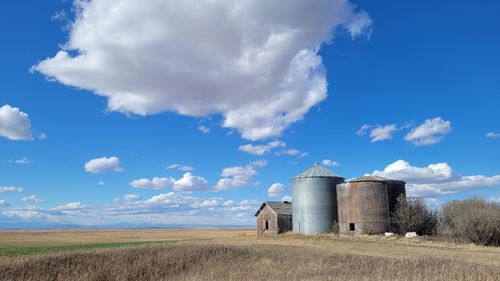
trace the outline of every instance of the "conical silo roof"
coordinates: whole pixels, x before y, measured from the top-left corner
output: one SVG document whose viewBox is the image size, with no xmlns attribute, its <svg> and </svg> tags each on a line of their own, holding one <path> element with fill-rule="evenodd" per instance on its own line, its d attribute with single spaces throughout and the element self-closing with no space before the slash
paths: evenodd
<svg viewBox="0 0 500 281">
<path fill-rule="evenodd" d="M 404 181 L 395 180 L 382 177 L 378 176 L 374 176 L 369 175 L 365 176 L 364 176 L 349 180 L 347 181 L 350 182 L 391 182 L 404 183 Z"/>
<path fill-rule="evenodd" d="M 327 177 L 333 177 L 342 178 L 342 177 L 327 169 L 318 164 L 314 164 L 314 165 L 303 172 L 292 178 L 292 180 L 302 178 Z"/>
</svg>

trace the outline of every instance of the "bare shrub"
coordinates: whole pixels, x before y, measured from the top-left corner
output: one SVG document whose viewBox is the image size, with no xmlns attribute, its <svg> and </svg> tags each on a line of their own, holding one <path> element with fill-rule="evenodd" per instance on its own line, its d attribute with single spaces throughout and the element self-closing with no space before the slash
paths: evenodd
<svg viewBox="0 0 500 281">
<path fill-rule="evenodd" d="M 495 246 L 500 246 L 500 205 L 492 202 L 488 202 L 482 199 L 473 198 L 465 200 L 457 200 L 446 203 L 443 207 L 441 212 L 443 224 L 448 232 L 460 241 L 469 242 L 480 245 Z"/>
<path fill-rule="evenodd" d="M 332 233 L 336 235 L 340 234 L 339 233 L 340 226 L 338 222 L 336 221 L 334 221 L 332 225 Z"/>
<path fill-rule="evenodd" d="M 436 235 L 439 221 L 438 212 L 429 209 L 421 198 L 409 199 L 402 195 L 397 198 L 397 202 L 393 216 L 398 229 L 398 233 L 403 234 L 407 232 L 415 232 L 419 235 Z"/>
</svg>

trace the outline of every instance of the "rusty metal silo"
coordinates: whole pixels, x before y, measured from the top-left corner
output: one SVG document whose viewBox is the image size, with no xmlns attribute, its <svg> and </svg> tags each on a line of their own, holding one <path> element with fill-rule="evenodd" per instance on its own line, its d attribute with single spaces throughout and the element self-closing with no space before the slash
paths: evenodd
<svg viewBox="0 0 500 281">
<path fill-rule="evenodd" d="M 315 165 L 291 179 L 293 200 L 292 208 L 293 212 L 293 231 L 305 234 L 322 233 L 331 232 L 333 223 L 338 220 L 337 211 L 337 206 L 336 185 L 345 181 L 343 178 L 328 170 L 316 163 Z"/>
<path fill-rule="evenodd" d="M 339 234 L 373 234 L 396 231 L 396 226 L 392 220 L 392 215 L 399 195 L 405 195 L 405 182 L 388 179 L 376 176 L 366 176 L 350 180 L 346 183 L 337 185 L 337 199 L 339 222 Z"/>
</svg>

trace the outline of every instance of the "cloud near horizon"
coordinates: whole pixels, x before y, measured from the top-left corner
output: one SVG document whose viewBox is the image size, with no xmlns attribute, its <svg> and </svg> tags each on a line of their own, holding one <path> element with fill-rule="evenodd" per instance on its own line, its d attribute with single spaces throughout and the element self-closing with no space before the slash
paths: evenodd
<svg viewBox="0 0 500 281">
<path fill-rule="evenodd" d="M 430 164 L 426 167 L 416 167 L 403 160 L 397 160 L 386 167 L 383 171 L 375 170 L 370 174 L 397 180 L 402 180 L 406 182 L 407 192 L 412 196 L 432 197 L 433 196 L 451 194 L 474 189 L 491 187 L 500 185 L 500 175 L 487 176 L 481 175 L 463 176 L 458 174 L 446 163 L 440 163 Z"/>
<path fill-rule="evenodd" d="M 244 139 L 259 140 L 278 136 L 293 123 L 301 120 L 308 111 L 327 97 L 327 80 L 322 58 L 318 53 L 322 44 L 331 42 L 336 30 L 346 30 L 353 38 L 364 34 L 368 35 L 373 21 L 366 12 L 357 10 L 348 0 L 279 0 L 275 1 L 255 0 L 197 1 L 195 6 L 188 0 L 171 1 L 155 0 L 144 1 L 136 0 L 93 0 L 89 1 L 74 1 L 77 13 L 69 34 L 69 39 L 56 54 L 34 65 L 32 69 L 59 83 L 91 91 L 107 99 L 109 110 L 128 114 L 149 115 L 167 111 L 189 116 L 200 117 L 212 114 L 222 114 L 224 127 L 238 130 Z"/>
</svg>

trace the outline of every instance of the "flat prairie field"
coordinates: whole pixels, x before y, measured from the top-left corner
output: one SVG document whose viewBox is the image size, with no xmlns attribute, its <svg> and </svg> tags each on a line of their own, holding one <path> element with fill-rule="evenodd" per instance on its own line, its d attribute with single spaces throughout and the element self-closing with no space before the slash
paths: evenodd
<svg viewBox="0 0 500 281">
<path fill-rule="evenodd" d="M 10 231 L 0 232 L 0 280 L 472 280 L 500 280 L 500 248 L 432 241 L 421 238 L 412 239 L 380 236 L 340 237 L 329 235 L 302 236 L 291 233 L 269 238 L 258 238 L 254 229 L 126 229 L 120 230 Z"/>
</svg>

